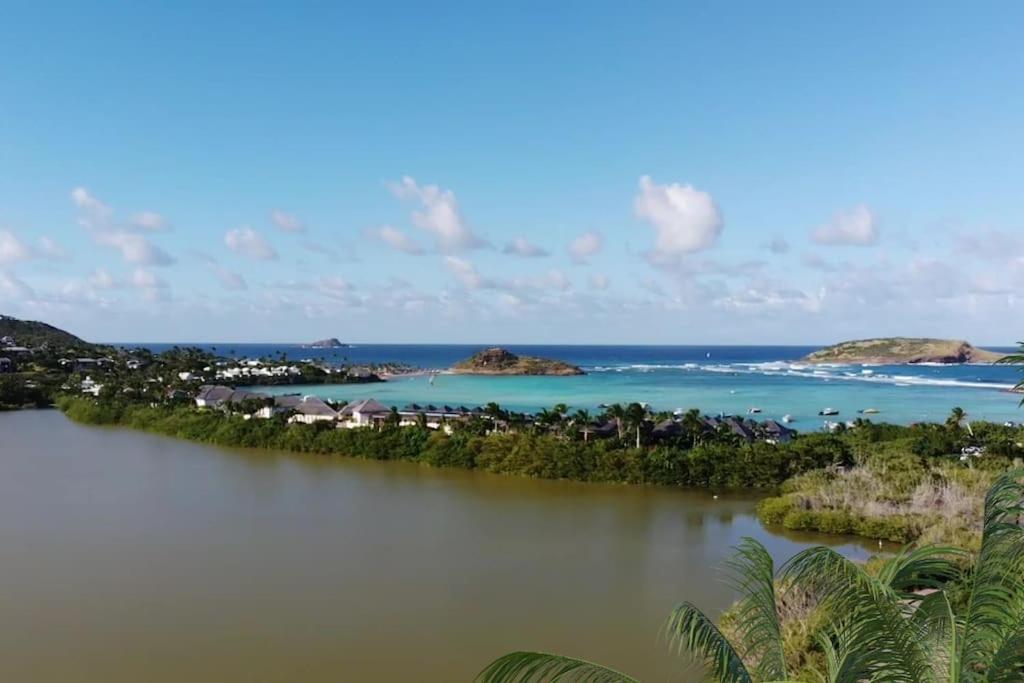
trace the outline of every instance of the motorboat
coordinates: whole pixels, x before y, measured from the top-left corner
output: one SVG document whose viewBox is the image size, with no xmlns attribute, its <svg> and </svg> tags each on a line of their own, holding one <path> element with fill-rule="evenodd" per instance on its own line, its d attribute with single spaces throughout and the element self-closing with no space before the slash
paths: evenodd
<svg viewBox="0 0 1024 683">
<path fill-rule="evenodd" d="M 789 414 L 787 414 L 782 417 L 782 421 L 787 424 L 790 423 L 794 422 L 794 418 Z"/>
<path fill-rule="evenodd" d="M 825 408 L 820 410 L 818 414 L 820 416 L 833 416 L 838 415 L 840 411 L 836 409 L 832 408 Z"/>
</svg>

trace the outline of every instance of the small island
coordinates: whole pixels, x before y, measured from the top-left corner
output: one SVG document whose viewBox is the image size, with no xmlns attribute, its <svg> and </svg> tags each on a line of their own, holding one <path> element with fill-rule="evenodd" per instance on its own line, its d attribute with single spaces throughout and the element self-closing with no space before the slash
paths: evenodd
<svg viewBox="0 0 1024 683">
<path fill-rule="evenodd" d="M 305 345 L 308 348 L 347 348 L 348 346 L 336 338 L 329 338 L 316 341 Z"/>
<path fill-rule="evenodd" d="M 480 351 L 469 358 L 454 365 L 451 371 L 460 374 L 497 375 L 525 375 L 570 376 L 586 374 L 577 366 L 562 361 L 526 356 L 518 356 L 505 349 L 496 347 Z"/>
<path fill-rule="evenodd" d="M 832 345 L 809 354 L 800 360 L 809 363 L 872 364 L 910 364 L 931 363 L 952 364 L 975 363 L 993 363 L 1003 358 L 1002 354 L 975 347 L 966 341 L 924 338 L 891 337 L 850 341 Z"/>
</svg>

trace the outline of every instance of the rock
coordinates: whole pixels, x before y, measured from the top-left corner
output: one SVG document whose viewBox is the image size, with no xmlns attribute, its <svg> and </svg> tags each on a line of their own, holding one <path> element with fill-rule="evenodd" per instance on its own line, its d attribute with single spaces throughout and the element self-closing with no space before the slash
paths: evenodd
<svg viewBox="0 0 1024 683">
<path fill-rule="evenodd" d="M 348 347 L 336 338 L 331 338 L 327 339 L 319 340 L 307 345 L 310 348 L 344 348 Z"/>
<path fill-rule="evenodd" d="M 540 375 L 565 376 L 585 374 L 581 368 L 563 361 L 516 355 L 505 349 L 495 347 L 480 351 L 468 359 L 458 363 L 452 368 L 453 372 L 464 374 L 505 375 Z"/>
</svg>

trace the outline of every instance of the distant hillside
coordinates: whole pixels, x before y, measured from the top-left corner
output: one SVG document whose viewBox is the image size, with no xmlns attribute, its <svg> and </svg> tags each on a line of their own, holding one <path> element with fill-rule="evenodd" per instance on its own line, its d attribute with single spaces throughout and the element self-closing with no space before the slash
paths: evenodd
<svg viewBox="0 0 1024 683">
<path fill-rule="evenodd" d="M 27 321 L 7 316 L 0 315 L 0 337 L 12 337 L 17 345 L 32 348 L 47 346 L 51 348 L 93 348 L 93 345 L 70 333 L 43 322 L 35 321 Z"/>
<path fill-rule="evenodd" d="M 850 341 L 839 343 L 814 352 L 805 357 L 803 361 L 813 363 L 857 363 L 890 364 L 940 363 L 952 364 L 967 363 L 990 363 L 999 360 L 1004 355 L 975 347 L 963 340 L 893 337 Z"/>
<path fill-rule="evenodd" d="M 491 348 L 480 351 L 468 359 L 455 364 L 452 369 L 455 373 L 468 374 L 507 375 L 552 375 L 563 376 L 584 374 L 583 370 L 576 366 L 562 361 L 525 356 L 519 356 L 501 348 Z"/>
</svg>

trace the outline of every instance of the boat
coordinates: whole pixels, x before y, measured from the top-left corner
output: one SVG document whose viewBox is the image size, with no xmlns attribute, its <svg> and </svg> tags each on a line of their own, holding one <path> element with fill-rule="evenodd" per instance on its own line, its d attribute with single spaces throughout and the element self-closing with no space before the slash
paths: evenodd
<svg viewBox="0 0 1024 683">
<path fill-rule="evenodd" d="M 782 421 L 785 423 L 789 423 L 794 422 L 794 418 L 789 414 L 787 414 L 782 417 Z"/>
<path fill-rule="evenodd" d="M 880 410 L 875 408 L 869 408 L 858 411 L 862 414 L 876 414 L 880 413 Z"/>
<path fill-rule="evenodd" d="M 832 408 L 825 408 L 820 410 L 818 414 L 820 416 L 833 416 L 839 414 L 839 410 Z"/>
<path fill-rule="evenodd" d="M 758 414 L 762 412 L 762 409 L 758 407 L 752 407 L 748 409 L 748 414 Z"/>
</svg>

